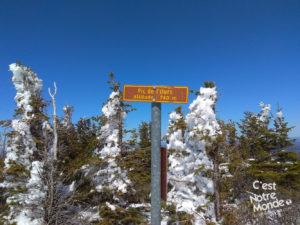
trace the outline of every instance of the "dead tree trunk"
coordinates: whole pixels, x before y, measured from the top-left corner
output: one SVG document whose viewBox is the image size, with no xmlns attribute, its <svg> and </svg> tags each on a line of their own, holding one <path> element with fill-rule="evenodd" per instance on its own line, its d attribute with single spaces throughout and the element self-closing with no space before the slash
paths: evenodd
<svg viewBox="0 0 300 225">
<path fill-rule="evenodd" d="M 51 94 L 50 89 L 49 87 L 49 93 L 52 99 L 53 105 L 53 136 L 54 134 L 53 146 L 51 154 L 53 157 L 54 162 L 57 161 L 57 156 L 58 140 L 57 130 L 56 119 L 56 105 L 55 96 L 57 92 L 57 89 L 55 81 L 54 84 L 55 89 L 54 94 Z"/>
<path fill-rule="evenodd" d="M 56 116 L 56 104 L 55 97 L 57 90 L 56 84 L 54 82 L 54 85 L 55 89 L 53 95 L 51 92 L 49 87 L 49 95 L 51 96 L 53 104 L 53 136 L 54 134 L 53 145 L 51 150 L 50 169 L 49 179 L 48 186 L 48 202 L 46 202 L 47 206 L 47 213 L 46 211 L 47 216 L 46 221 L 51 224 L 55 213 L 54 211 L 55 207 L 55 198 L 56 184 L 55 179 L 57 172 L 57 149 L 58 137 L 57 133 Z"/>
</svg>

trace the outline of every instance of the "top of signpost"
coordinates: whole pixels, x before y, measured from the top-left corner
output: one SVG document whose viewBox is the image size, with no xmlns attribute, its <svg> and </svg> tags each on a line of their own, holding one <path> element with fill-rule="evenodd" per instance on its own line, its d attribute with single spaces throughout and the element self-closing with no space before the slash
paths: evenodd
<svg viewBox="0 0 300 225">
<path fill-rule="evenodd" d="M 126 101 L 150 102 L 169 103 L 179 103 L 186 104 L 188 101 L 188 95 L 189 91 L 188 87 L 178 86 L 168 86 L 148 85 L 124 85 L 123 88 L 123 100 Z"/>
</svg>

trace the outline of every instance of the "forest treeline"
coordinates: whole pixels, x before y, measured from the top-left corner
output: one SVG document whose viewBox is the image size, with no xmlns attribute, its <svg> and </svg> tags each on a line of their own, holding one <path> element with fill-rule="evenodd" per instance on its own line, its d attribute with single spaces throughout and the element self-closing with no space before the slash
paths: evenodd
<svg viewBox="0 0 300 225">
<path fill-rule="evenodd" d="M 113 73 L 109 74 L 107 85 L 111 92 L 110 96 L 103 103 L 102 112 L 90 118 L 83 117 L 76 122 L 72 118 L 74 107 L 66 105 L 62 108 L 64 116 L 58 116 L 55 101 L 59 96 L 59 86 L 49 89 L 49 100 L 42 98 L 43 81 L 29 68 L 19 63 L 10 64 L 12 74 L 12 82 L 16 90 L 16 108 L 12 120 L 4 120 L 0 122 L 3 131 L 0 138 L 0 224 L 32 225 L 77 224 L 150 224 L 151 122 L 141 121 L 135 129 L 127 130 L 125 124 L 127 115 L 135 110 L 132 105 L 122 99 L 121 83 L 116 80 Z M 203 87 L 194 92 L 194 99 L 186 113 L 180 105 L 171 112 L 168 129 L 163 138 L 167 145 L 168 157 L 168 186 L 167 201 L 162 203 L 162 224 L 208 224 L 238 225 L 245 224 L 300 224 L 300 162 L 296 152 L 283 150 L 292 145 L 294 140 L 289 137 L 289 133 L 293 128 L 286 122 L 281 107 L 273 113 L 269 104 L 259 103 L 260 111 L 256 113 L 245 111 L 242 121 L 225 121 L 218 118 L 216 112 L 219 96 L 214 82 L 204 82 Z M 53 107 L 53 113 L 47 109 L 51 103 Z"/>
</svg>

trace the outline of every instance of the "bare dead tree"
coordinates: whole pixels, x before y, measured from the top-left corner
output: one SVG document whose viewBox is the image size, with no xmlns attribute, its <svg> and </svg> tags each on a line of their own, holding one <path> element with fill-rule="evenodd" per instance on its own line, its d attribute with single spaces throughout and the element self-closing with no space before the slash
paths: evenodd
<svg viewBox="0 0 300 225">
<path fill-rule="evenodd" d="M 56 161 L 57 161 L 57 149 L 58 137 L 57 132 L 56 115 L 56 103 L 55 98 L 57 91 L 57 87 L 55 81 L 54 83 L 54 87 L 55 89 L 53 95 L 51 92 L 50 88 L 48 89 L 49 93 L 50 97 L 51 96 L 53 104 L 53 133 L 54 137 L 53 144 L 52 152 L 53 160 Z"/>
<path fill-rule="evenodd" d="M 55 206 L 54 205 L 56 186 L 55 178 L 57 173 L 57 144 L 58 140 L 56 119 L 56 103 L 55 98 L 57 91 L 57 87 L 55 81 L 54 84 L 54 92 L 52 95 L 50 88 L 48 90 L 50 95 L 52 99 L 53 107 L 53 115 L 52 119 L 53 125 L 53 137 L 54 135 L 53 144 L 50 154 L 51 155 L 49 167 L 50 167 L 50 173 L 47 177 L 49 178 L 47 179 L 46 180 L 48 189 L 46 205 L 45 220 L 47 222 L 49 222 L 50 218 L 52 218 L 55 213 L 54 210 Z"/>
<path fill-rule="evenodd" d="M 65 185 L 66 181 L 71 179 L 69 176 L 61 176 L 61 174 L 65 174 L 65 171 L 60 171 L 58 164 L 59 159 L 58 156 L 58 151 L 60 151 L 60 148 L 58 144 L 58 126 L 57 122 L 56 101 L 55 96 L 56 98 L 57 88 L 56 83 L 54 83 L 54 93 L 51 92 L 50 87 L 48 90 L 50 95 L 52 99 L 53 107 L 53 114 L 52 118 L 53 134 L 52 147 L 49 153 L 48 141 L 51 140 L 48 136 L 50 132 L 48 132 L 45 128 L 43 132 L 46 144 L 44 152 L 46 170 L 43 175 L 43 181 L 47 188 L 47 193 L 45 202 L 44 207 L 44 217 L 45 225 L 58 225 L 62 224 L 67 225 L 76 224 L 81 225 L 88 224 L 88 218 L 79 218 L 80 210 L 86 211 L 89 207 L 89 206 L 75 199 L 77 192 L 75 183 L 70 185 Z"/>
<path fill-rule="evenodd" d="M 76 198 L 78 191 L 76 186 L 72 187 L 74 190 L 69 191 L 71 185 L 64 185 L 65 182 L 71 178 L 68 176 L 64 176 L 63 178 L 60 176 L 56 176 L 55 179 L 54 185 L 51 179 L 49 179 L 51 173 L 49 169 L 49 173 L 44 174 L 40 173 L 45 185 L 49 188 L 52 184 L 54 186 L 53 190 L 53 195 L 51 196 L 49 191 L 48 191 L 46 200 L 44 204 L 44 221 L 40 224 L 47 225 L 75 225 L 73 224 L 80 225 L 85 225 L 89 224 L 89 219 L 91 218 L 81 216 L 81 212 L 90 212 L 90 207 L 87 203 L 77 200 Z M 52 196 L 52 206 L 49 201 Z M 62 173 L 66 173 L 63 170 Z"/>
</svg>

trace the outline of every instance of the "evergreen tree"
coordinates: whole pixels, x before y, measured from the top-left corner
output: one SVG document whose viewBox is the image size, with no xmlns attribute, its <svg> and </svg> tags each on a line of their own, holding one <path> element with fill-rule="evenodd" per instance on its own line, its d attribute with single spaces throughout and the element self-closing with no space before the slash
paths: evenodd
<svg viewBox="0 0 300 225">
<path fill-rule="evenodd" d="M 101 125 L 98 138 L 100 143 L 99 147 L 94 151 L 94 155 L 99 158 L 99 167 L 93 174 L 91 184 L 94 188 L 94 191 L 98 193 L 100 197 L 97 202 L 99 206 L 99 219 L 102 224 L 125 224 L 132 222 L 140 221 L 140 215 L 135 207 L 131 207 L 128 198 L 133 195 L 135 191 L 132 187 L 132 183 L 128 178 L 127 171 L 121 168 L 121 163 L 123 159 L 121 155 L 124 129 L 123 128 L 123 122 L 127 113 L 131 111 L 132 109 L 129 104 L 125 104 L 122 99 L 122 93 L 120 89 L 120 83 L 115 81 L 113 74 L 110 74 L 111 81 L 107 82 L 112 85 L 111 87 L 112 91 L 107 102 L 103 105 L 102 112 Z"/>
<path fill-rule="evenodd" d="M 219 130 L 219 125 L 214 111 L 214 107 L 216 100 L 216 96 L 217 92 L 215 87 L 201 87 L 196 99 L 189 106 L 190 111 L 187 115 L 185 120 L 186 126 L 186 138 L 183 146 L 182 146 L 183 142 L 179 141 L 182 137 L 182 133 L 178 132 L 181 135 L 177 135 L 175 143 L 182 143 L 177 147 L 181 146 L 184 147 L 184 157 L 176 157 L 180 159 L 180 165 L 176 175 L 181 178 L 174 184 L 173 191 L 175 197 L 176 195 L 179 199 L 173 210 L 177 217 L 175 221 L 179 218 L 184 218 L 186 224 L 191 223 L 187 221 L 194 221 L 193 224 L 203 224 L 215 221 L 214 202 L 213 204 L 214 185 L 211 176 L 213 169 L 213 163 L 210 159 L 207 151 L 217 137 Z M 173 124 L 181 124 L 177 122 L 182 119 L 179 114 Z M 169 211 L 173 209 L 170 207 Z"/>
<path fill-rule="evenodd" d="M 182 106 L 178 106 L 180 107 L 175 108 L 174 113 L 173 111 L 170 115 L 169 125 L 167 133 L 167 139 L 170 144 L 170 137 L 174 132 L 178 131 L 180 132 L 180 136 L 178 137 L 184 144 L 185 140 L 185 134 L 187 127 L 187 126 L 184 120 L 184 115 L 182 111 Z M 172 149 L 171 145 L 170 148 L 171 149 Z"/>
<path fill-rule="evenodd" d="M 62 173 L 60 178 L 64 188 L 63 189 L 67 190 L 69 194 L 65 197 L 67 208 L 68 223 L 63 224 L 89 224 L 89 220 L 94 218 L 92 215 L 89 219 L 86 215 L 91 215 L 95 206 L 95 200 L 100 196 L 94 190 L 90 180 L 89 173 L 95 171 L 95 165 L 100 161 L 93 158 L 94 149 L 98 147 L 99 140 L 97 138 L 97 131 L 96 126 L 92 123 L 91 119 L 86 118 L 82 118 L 75 124 L 71 123 L 70 126 L 65 126 L 66 117 L 59 125 L 59 140 L 60 152 L 59 171 Z M 98 210 L 94 210 L 94 214 L 98 214 Z"/>
<path fill-rule="evenodd" d="M 218 121 L 215 119 L 212 120 L 213 125 L 212 126 L 215 131 L 215 133 L 211 134 L 213 135 L 209 134 L 205 137 L 208 141 L 209 142 L 206 147 L 206 151 L 210 158 L 213 162 L 213 172 L 214 194 L 214 205 L 216 220 L 218 223 L 221 219 L 221 207 L 222 200 L 221 202 L 220 183 L 221 178 L 220 173 L 220 155 L 221 151 L 227 149 L 223 147 L 227 136 L 221 132 L 220 123 L 223 125 L 222 127 L 224 127 L 223 122 L 222 121 Z M 215 101 L 214 102 L 211 106 L 213 110 L 213 113 L 216 114 L 215 106 L 217 101 L 217 96 L 215 95 L 211 95 L 210 98 Z M 215 89 L 215 83 L 211 81 L 212 82 L 204 82 L 205 88 L 208 88 Z M 215 123 L 217 122 L 218 124 Z"/>
<path fill-rule="evenodd" d="M 6 139 L 7 141 L 7 134 L 5 128 L 3 133 L 0 133 L 0 185 L 4 180 L 4 163 L 6 150 L 7 144 Z M 0 212 L 4 212 L 6 210 L 4 209 L 5 203 L 5 190 L 4 188 L 0 186 Z M 0 121 L 0 126 L 4 127 L 6 126 L 10 126 L 10 121 L 6 120 L 8 121 Z M 1 216 L 0 218 L 1 220 Z"/>
<path fill-rule="evenodd" d="M 63 124 L 67 129 L 72 127 L 72 113 L 74 112 L 74 108 L 73 106 L 65 105 L 63 108 L 64 115 L 64 119 Z"/>
<path fill-rule="evenodd" d="M 169 191 L 167 195 L 167 203 L 166 214 L 164 220 L 168 220 L 168 223 L 172 223 L 183 221 L 187 222 L 180 222 L 183 224 L 190 224 L 190 221 L 193 217 L 192 212 L 185 209 L 184 205 L 190 201 L 188 196 L 186 194 L 186 190 L 188 185 L 190 181 L 189 176 L 191 176 L 190 171 L 186 169 L 185 164 L 189 157 L 190 157 L 190 153 L 186 151 L 185 140 L 185 132 L 187 126 L 184 119 L 184 115 L 182 111 L 182 107 L 177 107 L 174 111 L 170 113 L 169 125 L 166 137 L 167 137 L 168 161 L 169 162 L 168 169 L 168 185 Z"/>
<path fill-rule="evenodd" d="M 261 109 L 261 113 L 257 114 L 248 112 L 245 112 L 245 119 L 240 120 L 243 122 L 239 126 L 241 134 L 239 141 L 242 147 L 246 149 L 249 153 L 249 156 L 255 158 L 262 160 L 270 156 L 270 151 L 276 147 L 275 143 L 273 142 L 274 138 L 274 133 L 272 133 L 269 127 L 270 123 L 270 118 L 269 114 L 271 107 L 269 104 L 265 106 L 261 101 L 260 105 Z"/>
<path fill-rule="evenodd" d="M 126 152 L 124 158 L 120 163 L 123 169 L 128 170 L 128 177 L 132 183 L 135 191 L 134 195 L 131 200 L 135 203 L 139 204 L 142 207 L 147 208 L 150 201 L 151 179 L 151 147 L 143 148 L 142 149 L 136 148 L 134 150 Z"/>
<path fill-rule="evenodd" d="M 63 174 L 67 176 L 71 176 L 75 169 L 73 170 L 74 166 L 77 170 L 77 165 L 69 165 L 74 163 L 75 158 L 77 158 L 79 154 L 83 151 L 79 146 L 78 141 L 78 132 L 75 126 L 72 122 L 72 114 L 74 110 L 74 108 L 70 106 L 66 105 L 63 108 L 64 115 L 64 119 L 58 121 L 58 146 L 60 147 L 59 156 L 60 159 L 58 163 L 59 169 L 60 171 L 64 171 L 64 173 Z M 80 119 L 78 123 L 82 121 Z"/>
<path fill-rule="evenodd" d="M 271 109 L 271 105 L 264 105 L 261 101 L 260 105 L 262 111 L 258 114 L 246 112 L 245 117 L 239 125 L 241 134 L 237 139 L 237 144 L 235 143 L 235 150 L 231 156 L 231 161 L 229 167 L 232 176 L 231 192 L 230 199 L 234 202 L 239 202 L 238 207 L 230 208 L 235 214 L 229 213 L 229 217 L 226 218 L 228 224 L 254 223 L 258 220 L 267 224 L 271 223 L 278 224 L 292 224 L 296 222 L 297 208 L 294 204 L 289 207 L 282 208 L 277 210 L 275 209 L 265 212 L 257 213 L 253 217 L 253 207 L 249 202 L 249 193 L 255 192 L 252 187 L 253 181 L 258 180 L 265 183 L 276 183 L 276 195 L 278 199 L 293 199 L 294 203 L 298 204 L 299 200 L 300 171 L 299 162 L 295 153 L 280 150 L 292 144 L 292 139 L 288 138 L 288 133 L 292 128 L 284 121 L 281 110 L 278 110 L 276 119 L 270 115 Z M 270 126 L 273 120 L 274 126 Z M 231 222 L 235 219 L 235 223 Z"/>
<path fill-rule="evenodd" d="M 299 195 L 300 179 L 299 161 L 297 158 L 297 153 L 293 152 L 285 151 L 284 148 L 293 145 L 293 139 L 289 138 L 288 133 L 294 127 L 288 127 L 288 123 L 284 121 L 284 117 L 282 115 L 282 111 L 278 109 L 277 113 L 277 117 L 271 117 L 274 123 L 274 127 L 267 127 L 264 131 L 261 137 L 264 137 L 264 141 L 260 141 L 261 146 L 261 151 L 263 151 L 266 156 L 263 160 L 258 157 L 251 161 L 251 166 L 247 168 L 248 170 L 248 175 L 249 175 L 256 179 L 259 179 L 265 182 L 276 182 L 278 188 L 287 194 L 295 195 Z M 269 143 L 268 145 L 264 143 Z"/>
<path fill-rule="evenodd" d="M 131 133 L 131 135 L 127 142 L 126 142 L 129 146 L 133 147 L 137 147 L 138 139 L 138 134 L 136 128 L 135 128 L 131 130 L 126 130 L 125 132 L 127 133 Z"/>
<path fill-rule="evenodd" d="M 215 112 L 215 105 L 217 97 L 217 92 L 215 87 L 210 85 L 214 83 L 208 82 L 208 87 L 206 83 L 204 88 L 201 87 L 197 97 L 189 107 L 190 113 L 186 116 L 186 120 L 188 127 L 188 136 L 187 147 L 191 153 L 191 157 L 190 162 L 193 163 L 193 171 L 195 175 L 196 193 L 198 193 L 198 197 L 196 203 L 199 214 L 206 217 L 211 221 L 215 221 L 215 217 L 213 197 L 214 193 L 214 184 L 211 178 L 214 167 L 213 159 L 212 161 L 209 156 L 209 151 L 212 144 L 216 139 L 219 134 L 219 126 Z"/>
<path fill-rule="evenodd" d="M 275 119 L 274 117 L 272 118 L 274 122 L 274 133 L 275 138 L 274 142 L 275 142 L 277 146 L 276 147 L 280 149 L 286 148 L 287 147 L 292 146 L 295 139 L 290 139 L 288 133 L 295 127 L 288 127 L 288 122 L 283 121 L 286 119 L 283 116 L 282 110 L 279 107 L 276 113 L 277 117 Z"/>
<path fill-rule="evenodd" d="M 44 210 L 42 206 L 45 195 L 45 187 L 42 180 L 41 174 L 43 174 L 44 162 L 44 154 L 45 144 L 43 134 L 43 127 L 47 122 L 48 118 L 44 113 L 44 109 L 47 104 L 41 97 L 42 81 L 35 73 L 31 71 L 29 67 L 22 66 L 19 62 L 19 64 L 10 64 L 10 71 L 13 71 L 12 81 L 17 91 L 15 99 L 18 107 L 15 114 L 15 118 L 11 123 L 13 131 L 8 134 L 10 138 L 5 160 L 4 173 L 4 180 L 0 185 L 6 189 L 5 195 L 7 196 L 6 203 L 6 207 L 7 211 L 1 212 L 4 224 L 39 224 L 43 223 Z"/>
<path fill-rule="evenodd" d="M 124 125 L 124 119 L 126 114 L 134 110 L 135 110 L 132 106 L 132 105 L 123 101 L 123 93 L 121 89 L 120 82 L 117 82 L 114 77 L 114 74 L 111 72 L 109 75 L 110 79 L 107 83 L 111 85 L 110 89 L 117 95 L 113 96 L 110 96 L 110 99 L 117 98 L 118 104 L 115 109 L 116 110 L 117 110 L 115 115 L 114 118 L 117 121 L 118 125 L 118 144 L 122 152 L 123 146 L 123 136 L 125 132 Z M 105 110 L 109 110 L 111 109 L 106 109 L 102 108 Z"/>
<path fill-rule="evenodd" d="M 139 126 L 138 130 L 139 134 L 139 144 L 140 148 L 144 148 L 152 146 L 151 145 L 151 124 L 150 122 L 148 123 L 144 121 L 143 120 Z"/>
</svg>

